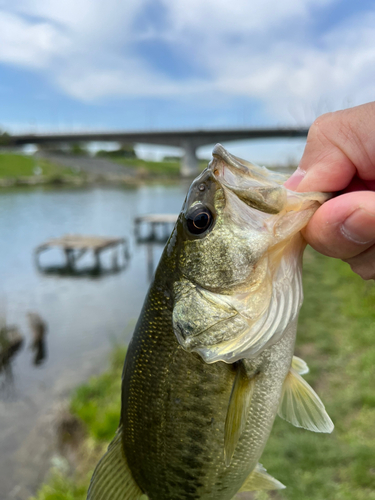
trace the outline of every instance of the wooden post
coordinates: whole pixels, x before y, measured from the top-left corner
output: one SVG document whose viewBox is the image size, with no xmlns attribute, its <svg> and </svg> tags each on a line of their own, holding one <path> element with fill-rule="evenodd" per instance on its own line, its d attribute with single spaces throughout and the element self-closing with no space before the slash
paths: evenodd
<svg viewBox="0 0 375 500">
<path fill-rule="evenodd" d="M 100 252 L 99 250 L 95 250 L 94 252 L 95 266 L 95 271 L 99 271 L 101 267 L 100 256 Z"/>
<path fill-rule="evenodd" d="M 66 265 L 68 269 L 74 271 L 75 267 L 75 259 L 74 250 L 70 248 L 64 248 L 64 251 L 66 259 Z"/>
</svg>

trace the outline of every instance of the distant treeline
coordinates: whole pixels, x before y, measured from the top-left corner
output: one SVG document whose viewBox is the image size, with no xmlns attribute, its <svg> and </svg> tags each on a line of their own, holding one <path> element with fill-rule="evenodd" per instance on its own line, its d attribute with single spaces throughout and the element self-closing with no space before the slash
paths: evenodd
<svg viewBox="0 0 375 500">
<path fill-rule="evenodd" d="M 117 158 L 137 158 L 136 151 L 135 153 L 134 146 L 131 144 L 124 144 L 119 148 L 115 150 L 99 150 L 96 154 L 96 156 L 100 157 Z"/>
<path fill-rule="evenodd" d="M 8 133 L 0 129 L 0 147 L 8 146 L 10 141 L 10 137 Z"/>
</svg>

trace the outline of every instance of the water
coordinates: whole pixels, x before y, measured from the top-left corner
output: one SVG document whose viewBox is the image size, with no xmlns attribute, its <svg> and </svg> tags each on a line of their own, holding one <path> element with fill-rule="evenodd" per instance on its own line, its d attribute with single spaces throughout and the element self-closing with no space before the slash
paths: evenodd
<svg viewBox="0 0 375 500">
<path fill-rule="evenodd" d="M 13 358 L 10 369 L 0 373 L 0 500 L 28 498 L 42 478 L 51 453 L 47 429 L 53 428 L 54 409 L 58 401 L 67 396 L 71 388 L 87 378 L 89 374 L 105 369 L 107 358 L 106 354 L 115 343 L 128 341 L 148 287 L 147 248 L 136 245 L 133 234 L 133 220 L 135 216 L 147 213 L 176 213 L 180 210 L 187 186 L 163 187 L 158 186 L 133 189 L 96 188 L 88 190 L 66 189 L 53 190 L 33 189 L 0 192 L 0 314 L 5 315 L 8 323 L 17 325 L 25 338 L 24 346 Z M 64 277 L 39 273 L 33 261 L 33 249 L 47 239 L 61 236 L 67 233 L 124 237 L 129 239 L 131 257 L 126 269 L 119 273 L 97 277 Z M 26 315 L 28 311 L 36 311 L 48 325 L 46 351 L 47 357 L 38 367 L 33 364 L 35 354 L 30 350 L 31 336 Z M 45 263 L 57 262 L 61 258 L 57 250 L 42 256 Z M 158 260 L 162 246 L 153 248 L 155 264 Z"/>
</svg>

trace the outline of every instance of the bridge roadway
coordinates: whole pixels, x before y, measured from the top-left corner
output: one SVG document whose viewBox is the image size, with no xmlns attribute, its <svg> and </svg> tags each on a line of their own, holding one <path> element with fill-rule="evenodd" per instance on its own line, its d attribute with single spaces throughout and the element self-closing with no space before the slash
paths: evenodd
<svg viewBox="0 0 375 500">
<path fill-rule="evenodd" d="M 193 176 L 198 172 L 198 164 L 196 154 L 196 148 L 205 145 L 228 141 L 280 138 L 290 138 L 307 137 L 308 128 L 241 128 L 239 129 L 217 129 L 158 131 L 119 131 L 46 134 L 35 134 L 13 135 L 9 136 L 9 145 L 18 146 L 33 144 L 38 146 L 85 142 L 103 142 L 138 143 L 174 146 L 182 148 L 184 152 L 181 164 L 181 176 Z"/>
</svg>

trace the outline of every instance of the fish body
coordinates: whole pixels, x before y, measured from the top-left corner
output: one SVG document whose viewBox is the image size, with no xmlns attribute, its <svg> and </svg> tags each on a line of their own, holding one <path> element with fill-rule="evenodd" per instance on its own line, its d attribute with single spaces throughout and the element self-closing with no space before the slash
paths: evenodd
<svg viewBox="0 0 375 500">
<path fill-rule="evenodd" d="M 95 471 L 88 494 L 88 500 L 138 500 L 144 495 L 150 500 L 231 500 L 241 490 L 282 488 L 281 483 L 267 475 L 258 463 L 268 438 L 277 413 L 297 425 L 321 431 L 332 431 L 329 419 L 316 395 L 300 376 L 306 370 L 302 360 L 293 361 L 298 312 L 302 301 L 301 274 L 301 257 L 304 246 L 300 231 L 325 197 L 317 194 L 302 195 L 290 194 L 282 187 L 280 178 L 234 157 L 219 146 L 214 149 L 214 160 L 192 185 L 178 220 L 161 258 L 128 349 L 123 372 L 121 418 L 118 434 Z M 305 405 L 301 408 L 295 395 L 304 391 Z"/>
<path fill-rule="evenodd" d="M 282 385 L 290 367 L 293 351 L 296 327 L 293 323 L 278 343 L 266 349 L 257 357 L 248 361 L 246 369 L 257 374 L 257 381 L 245 429 L 228 468 L 224 461 L 224 431 L 229 401 L 238 365 L 221 362 L 206 364 L 199 355 L 186 353 L 177 341 L 172 328 L 172 310 L 164 291 L 163 277 L 158 273 L 145 303 L 145 308 L 128 351 L 123 380 L 122 402 L 123 445 L 126 458 L 136 482 L 151 500 L 185 500 L 230 500 L 240 488 L 259 460 L 276 416 Z"/>
</svg>

